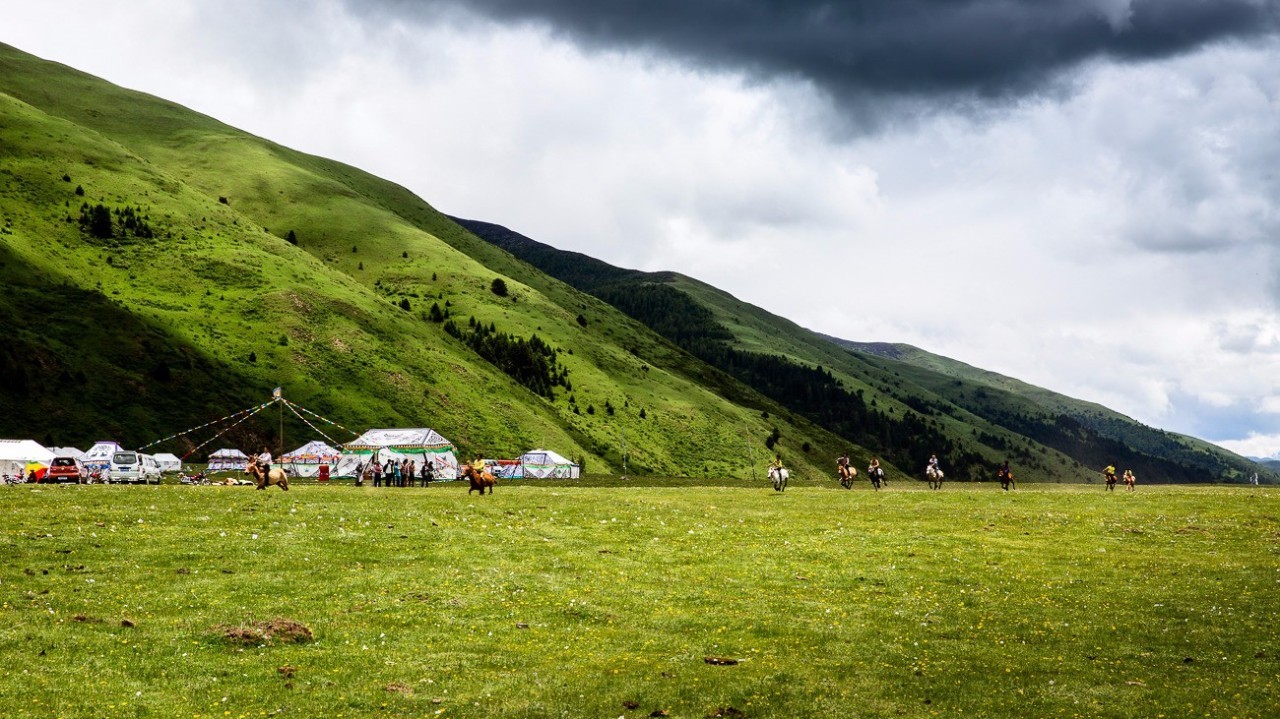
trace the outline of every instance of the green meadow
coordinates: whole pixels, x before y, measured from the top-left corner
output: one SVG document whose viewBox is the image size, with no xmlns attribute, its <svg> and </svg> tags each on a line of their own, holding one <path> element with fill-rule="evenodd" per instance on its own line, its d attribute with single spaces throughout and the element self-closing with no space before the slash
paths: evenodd
<svg viewBox="0 0 1280 719">
<path fill-rule="evenodd" d="M 304 484 L 287 493 L 238 487 L 3 486 L 0 586 L 0 715 L 7 717 L 855 717 L 1270 717 L 1280 683 L 1280 648 L 1275 621 L 1280 602 L 1280 492 L 1268 488 L 1150 487 L 1107 493 L 1098 486 L 1027 485 L 1006 494 L 993 485 L 949 486 L 937 493 L 902 480 L 879 492 L 802 479 L 781 495 L 759 481 L 717 482 L 588 480 L 577 483 L 506 482 L 491 496 L 468 495 L 460 482 L 401 489 Z"/>
</svg>

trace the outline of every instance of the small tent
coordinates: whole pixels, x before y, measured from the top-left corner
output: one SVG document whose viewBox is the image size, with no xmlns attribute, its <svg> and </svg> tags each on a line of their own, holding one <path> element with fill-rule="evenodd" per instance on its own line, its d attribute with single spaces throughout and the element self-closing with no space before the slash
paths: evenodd
<svg viewBox="0 0 1280 719">
<path fill-rule="evenodd" d="M 550 450 L 536 449 L 525 453 L 520 458 L 523 468 L 523 478 L 580 478 L 580 467 L 562 456 Z"/>
<path fill-rule="evenodd" d="M 208 472 L 225 471 L 245 471 L 250 457 L 238 449 L 230 448 L 219 449 L 208 456 Z"/>
<path fill-rule="evenodd" d="M 47 469 L 55 456 L 52 452 L 33 440 L 6 440 L 0 440 L 0 474 L 7 474 L 11 476 L 25 475 L 29 471 L 36 471 L 38 477 L 43 476 L 43 471 Z"/>
<path fill-rule="evenodd" d="M 432 429 L 426 428 L 410 429 L 372 429 L 344 446 L 334 476 L 353 477 L 373 460 L 383 463 L 390 459 L 398 462 L 406 458 L 413 460 L 421 468 L 423 461 L 431 463 L 433 477 L 438 480 L 452 480 L 458 478 L 458 464 L 454 445 Z"/>
<path fill-rule="evenodd" d="M 80 458 L 82 466 L 89 472 L 99 471 L 105 473 L 108 469 L 112 458 L 117 452 L 124 451 L 120 445 L 113 441 L 98 441 Z"/>
<path fill-rule="evenodd" d="M 281 456 L 279 460 L 281 466 L 293 476 L 306 477 L 318 476 L 320 465 L 327 465 L 332 469 L 337 467 L 341 454 L 338 450 L 319 440 L 315 440 Z"/>
<path fill-rule="evenodd" d="M 48 449 L 54 453 L 55 457 L 69 457 L 79 459 L 83 457 L 85 453 L 77 448 L 68 446 L 69 447 L 49 447 Z"/>
<path fill-rule="evenodd" d="M 171 453 L 158 453 L 153 456 L 158 465 L 161 472 L 180 472 L 182 469 L 182 462 L 180 458 Z"/>
</svg>

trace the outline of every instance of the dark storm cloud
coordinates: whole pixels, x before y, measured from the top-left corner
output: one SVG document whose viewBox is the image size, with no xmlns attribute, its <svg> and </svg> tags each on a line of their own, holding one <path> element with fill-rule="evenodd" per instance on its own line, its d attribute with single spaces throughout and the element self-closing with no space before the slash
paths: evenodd
<svg viewBox="0 0 1280 719">
<path fill-rule="evenodd" d="M 596 49 L 639 49 L 671 56 L 708 68 L 740 70 L 761 78 L 805 78 L 843 102 L 854 102 L 863 94 L 909 96 L 952 95 L 1008 96 L 1024 94 L 1063 70 L 1096 56 L 1134 60 L 1168 57 L 1218 40 L 1248 38 L 1277 32 L 1280 0 L 909 0 L 372 0 L 347 0 L 355 13 L 367 9 L 471 12 L 504 23 L 544 25 L 582 45 Z"/>
</svg>

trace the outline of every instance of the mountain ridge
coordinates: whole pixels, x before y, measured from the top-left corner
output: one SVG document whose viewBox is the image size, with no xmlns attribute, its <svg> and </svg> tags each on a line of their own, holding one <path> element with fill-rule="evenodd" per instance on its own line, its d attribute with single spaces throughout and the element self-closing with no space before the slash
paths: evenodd
<svg viewBox="0 0 1280 719">
<path fill-rule="evenodd" d="M 534 446 L 547 446 L 587 464 L 587 471 L 631 471 L 692 476 L 751 476 L 771 454 L 780 453 L 801 477 L 830 479 L 835 455 L 850 450 L 859 464 L 879 454 L 894 475 L 915 474 L 931 451 L 944 455 L 958 478 L 988 479 L 994 463 L 1012 456 L 1029 479 L 1081 481 L 1083 451 L 1130 451 L 1086 426 L 1056 425 L 1058 416 L 1007 389 L 985 385 L 979 401 L 973 381 L 842 347 L 679 272 L 643 273 L 553 249 L 494 224 L 453 220 L 407 189 L 354 167 L 296 151 L 162 99 L 128 90 L 0 43 L 0 270 L 15 278 L 0 296 L 0 316 L 9 332 L 0 350 L 0 390 L 0 431 L 66 445 L 114 436 L 132 447 L 260 402 L 278 385 L 293 399 L 350 427 L 432 426 L 454 441 L 464 455 L 513 456 Z M 1233 482 L 1234 460 L 1212 452 L 1199 464 L 1131 451 L 1152 470 Z M 246 446 L 284 442 L 275 423 L 254 419 L 221 440 Z M 313 434 L 309 426 L 282 416 L 289 438 Z M 497 228 L 510 233 L 511 249 L 489 240 Z M 160 450 L 193 451 L 195 441 L 176 441 Z"/>
</svg>

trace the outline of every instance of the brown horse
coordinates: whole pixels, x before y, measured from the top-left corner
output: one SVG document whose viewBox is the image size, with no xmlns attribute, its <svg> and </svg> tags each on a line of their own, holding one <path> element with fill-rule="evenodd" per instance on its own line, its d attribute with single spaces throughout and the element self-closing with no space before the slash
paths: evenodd
<svg viewBox="0 0 1280 719">
<path fill-rule="evenodd" d="M 463 476 L 469 480 L 470 484 L 468 494 L 477 490 L 483 495 L 487 487 L 489 494 L 492 494 L 496 481 L 495 477 L 487 471 L 478 472 L 471 464 L 464 464 L 461 468 Z"/>
<path fill-rule="evenodd" d="M 257 458 L 252 458 L 245 469 L 246 473 L 255 477 L 256 481 L 256 489 L 261 490 L 273 485 L 279 485 L 283 491 L 289 491 L 287 474 L 281 468 L 274 468 L 264 475 L 263 468 L 259 467 Z"/>
<path fill-rule="evenodd" d="M 857 474 L 857 469 L 851 466 L 837 464 L 837 470 L 838 476 L 841 486 L 847 489 L 851 489 Z"/>
</svg>

